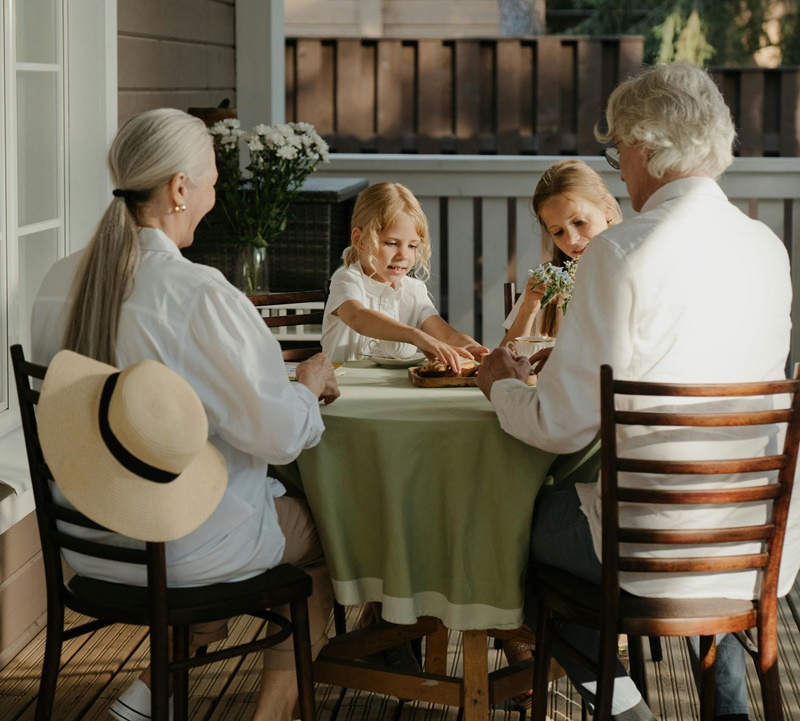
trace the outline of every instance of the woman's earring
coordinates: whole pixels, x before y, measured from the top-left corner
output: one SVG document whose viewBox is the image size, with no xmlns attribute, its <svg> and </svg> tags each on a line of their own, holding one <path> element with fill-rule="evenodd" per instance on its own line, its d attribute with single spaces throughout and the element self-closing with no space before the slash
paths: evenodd
<svg viewBox="0 0 800 721">
<path fill-rule="evenodd" d="M 181 205 L 176 205 L 174 208 L 174 212 L 179 213 L 183 213 L 186 209 L 186 205 L 184 204 L 179 204 Z"/>
</svg>

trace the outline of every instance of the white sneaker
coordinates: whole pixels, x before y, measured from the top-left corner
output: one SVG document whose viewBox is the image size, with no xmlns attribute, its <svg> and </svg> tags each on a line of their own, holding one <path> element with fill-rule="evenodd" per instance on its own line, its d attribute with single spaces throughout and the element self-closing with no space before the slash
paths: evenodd
<svg viewBox="0 0 800 721">
<path fill-rule="evenodd" d="M 118 721 L 151 721 L 151 690 L 142 680 L 137 678 L 113 703 L 108 710 L 109 714 Z M 173 699 L 170 695 L 169 702 L 169 721 L 173 721 Z"/>
</svg>

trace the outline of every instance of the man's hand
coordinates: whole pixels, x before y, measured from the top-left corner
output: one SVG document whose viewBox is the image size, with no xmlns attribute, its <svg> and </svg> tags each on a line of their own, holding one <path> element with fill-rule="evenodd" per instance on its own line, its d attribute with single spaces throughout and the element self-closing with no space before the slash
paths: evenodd
<svg viewBox="0 0 800 721">
<path fill-rule="evenodd" d="M 339 397 L 340 393 L 334 374 L 334 367 L 323 353 L 319 353 L 297 365 L 296 372 L 297 381 L 305 386 L 318 398 L 325 403 L 331 403 Z"/>
<path fill-rule="evenodd" d="M 483 358 L 477 377 L 479 387 L 487 398 L 491 400 L 491 388 L 494 382 L 502 379 L 513 378 L 526 382 L 530 372 L 531 365 L 527 357 L 514 355 L 508 348 L 499 347 Z"/>
</svg>

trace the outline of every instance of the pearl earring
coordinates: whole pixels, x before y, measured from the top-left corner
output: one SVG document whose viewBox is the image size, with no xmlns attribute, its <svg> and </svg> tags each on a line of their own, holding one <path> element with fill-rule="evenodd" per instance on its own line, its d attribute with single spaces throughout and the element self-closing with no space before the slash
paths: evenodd
<svg viewBox="0 0 800 721">
<path fill-rule="evenodd" d="M 186 205 L 184 204 L 179 204 L 181 205 L 176 205 L 174 208 L 174 212 L 179 213 L 183 213 L 186 209 Z"/>
</svg>

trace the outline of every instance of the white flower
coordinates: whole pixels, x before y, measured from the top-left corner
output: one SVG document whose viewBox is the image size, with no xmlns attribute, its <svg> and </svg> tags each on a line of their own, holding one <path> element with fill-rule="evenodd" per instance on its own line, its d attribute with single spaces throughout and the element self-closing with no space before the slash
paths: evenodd
<svg viewBox="0 0 800 721">
<path fill-rule="evenodd" d="M 277 154 L 280 157 L 291 160 L 295 159 L 297 156 L 297 150 L 293 147 L 287 145 L 278 149 Z"/>
<path fill-rule="evenodd" d="M 284 136 L 288 138 L 294 135 L 294 129 L 288 124 L 279 124 L 275 126 L 276 130 Z"/>
<path fill-rule="evenodd" d="M 236 129 L 240 128 L 240 121 L 235 118 L 227 118 L 222 121 L 222 124 L 229 128 Z"/>
<path fill-rule="evenodd" d="M 263 151 L 265 147 L 257 135 L 255 135 L 247 140 L 249 151 L 256 152 Z"/>
<path fill-rule="evenodd" d="M 259 135 L 265 136 L 272 132 L 272 127 L 264 124 L 259 124 L 254 127 L 253 132 Z"/>
<path fill-rule="evenodd" d="M 226 136 L 230 134 L 230 128 L 220 121 L 218 121 L 209 129 L 209 133 L 216 136 Z"/>
</svg>

